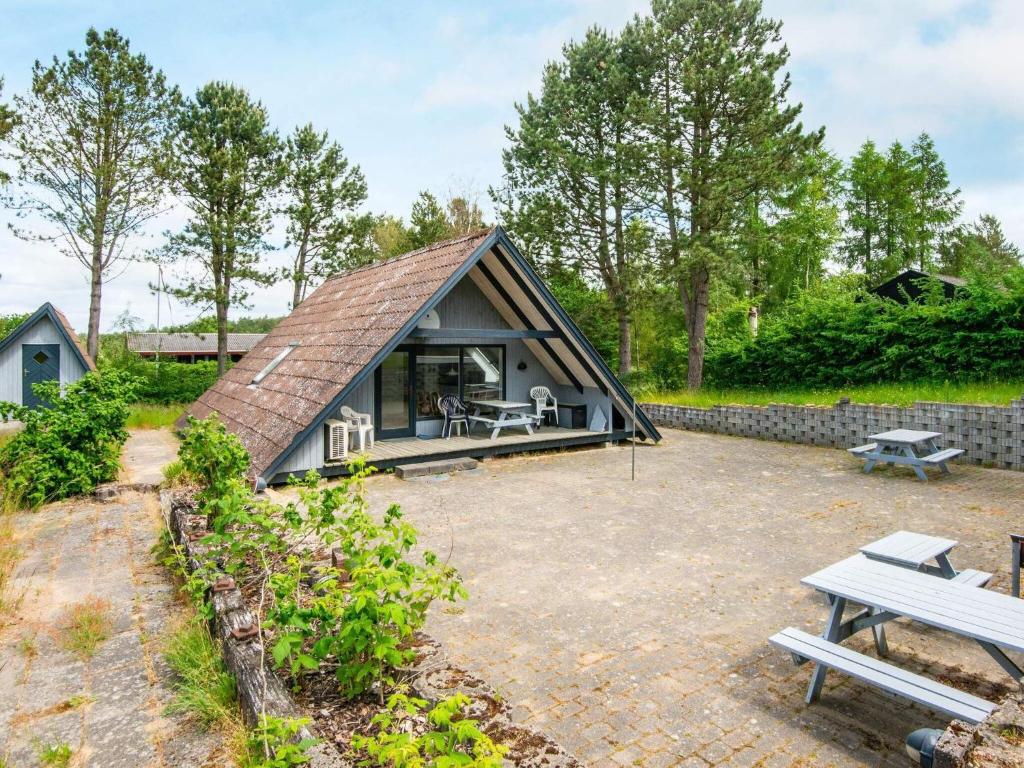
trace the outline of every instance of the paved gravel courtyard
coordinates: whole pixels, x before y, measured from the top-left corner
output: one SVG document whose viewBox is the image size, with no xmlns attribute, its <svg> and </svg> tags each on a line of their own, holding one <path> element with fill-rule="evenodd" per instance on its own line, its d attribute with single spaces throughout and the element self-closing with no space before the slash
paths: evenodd
<svg viewBox="0 0 1024 768">
<path fill-rule="evenodd" d="M 448 477 L 407 482 L 385 475 L 368 481 L 374 506 L 397 501 L 423 533 L 423 541 L 462 570 L 471 597 L 463 607 L 434 610 L 428 628 L 458 663 L 483 676 L 513 704 L 518 718 L 549 733 L 588 765 L 781 766 L 909 765 L 901 741 L 913 728 L 945 725 L 941 717 L 831 672 L 820 702 L 808 708 L 802 703 L 810 667 L 798 668 L 765 641 L 774 631 L 792 625 L 819 633 L 827 616 L 823 598 L 798 583 L 801 577 L 856 552 L 858 546 L 901 528 L 958 538 L 953 564 L 996 572 L 991 589 L 1008 590 L 1009 531 L 1021 528 L 1024 474 L 956 465 L 951 476 L 924 484 L 904 470 L 881 470 L 865 477 L 857 461 L 841 451 L 667 430 L 662 444 L 637 448 L 637 481 L 630 482 L 629 448 L 621 447 L 487 461 L 480 469 Z M 991 698 L 1008 691 L 1010 680 L 977 646 L 901 621 L 889 625 L 890 661 Z M 849 640 L 850 646 L 871 653 L 870 632 Z"/>
</svg>

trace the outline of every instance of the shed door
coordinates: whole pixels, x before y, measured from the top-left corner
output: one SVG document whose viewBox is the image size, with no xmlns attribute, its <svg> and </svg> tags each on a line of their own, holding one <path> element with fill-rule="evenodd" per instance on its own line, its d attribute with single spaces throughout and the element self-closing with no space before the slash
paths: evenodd
<svg viewBox="0 0 1024 768">
<path fill-rule="evenodd" d="M 33 388 L 33 384 L 49 381 L 58 380 L 60 375 L 60 344 L 23 344 L 23 382 L 22 395 L 23 405 L 30 407 L 36 407 L 47 404 L 35 395 Z"/>
</svg>

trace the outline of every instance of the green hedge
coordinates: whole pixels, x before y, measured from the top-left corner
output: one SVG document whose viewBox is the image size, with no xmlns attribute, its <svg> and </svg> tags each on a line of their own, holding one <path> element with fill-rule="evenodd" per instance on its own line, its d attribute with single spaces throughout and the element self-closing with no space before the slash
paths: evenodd
<svg viewBox="0 0 1024 768">
<path fill-rule="evenodd" d="M 1024 375 L 1024 274 L 1016 272 L 1006 277 L 1004 290 L 982 284 L 967 286 L 952 301 L 933 300 L 905 305 L 861 293 L 827 288 L 798 296 L 784 308 L 763 321 L 757 339 L 739 337 L 711 340 L 706 361 L 706 382 L 718 387 L 813 388 L 884 382 L 931 381 L 991 381 L 1019 379 Z"/>
<path fill-rule="evenodd" d="M 142 402 L 166 404 L 181 403 L 190 403 L 199 398 L 217 379 L 217 365 L 215 361 L 190 363 L 140 361 L 131 366 L 131 371 L 142 380 L 138 390 L 138 400 Z"/>
</svg>

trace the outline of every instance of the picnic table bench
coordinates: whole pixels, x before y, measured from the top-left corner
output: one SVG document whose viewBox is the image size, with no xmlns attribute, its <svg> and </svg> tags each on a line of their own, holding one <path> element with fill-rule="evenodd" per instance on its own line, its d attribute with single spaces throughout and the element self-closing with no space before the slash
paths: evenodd
<svg viewBox="0 0 1024 768">
<path fill-rule="evenodd" d="M 936 439 L 941 438 L 943 433 L 904 429 L 898 429 L 872 435 L 868 438 L 874 442 L 848 449 L 851 454 L 866 460 L 864 472 L 869 474 L 877 463 L 901 464 L 911 466 L 920 479 L 927 481 L 927 476 L 923 470 L 924 466 L 937 466 L 943 474 L 950 474 L 946 462 L 963 454 L 965 450 L 953 448 L 941 449 L 936 445 Z M 918 455 L 916 449 L 917 445 L 923 445 L 929 453 L 923 456 Z"/>
<path fill-rule="evenodd" d="M 834 669 L 968 722 L 978 722 L 994 708 L 994 704 L 841 646 L 842 641 L 865 628 L 875 630 L 875 643 L 880 656 L 887 654 L 883 633 L 878 632 L 886 622 L 902 617 L 976 641 L 1016 682 L 1024 679 L 1024 673 L 1003 650 L 1024 652 L 1024 601 L 1006 595 L 977 588 L 972 579 L 944 578 L 860 553 L 806 577 L 801 582 L 825 594 L 831 606 L 825 630 L 819 638 L 791 627 L 772 636 L 768 642 L 791 653 L 796 663 L 815 662 L 806 697 L 808 704 L 819 697 L 827 669 Z M 850 618 L 843 618 L 848 602 L 865 606 Z"/>
<path fill-rule="evenodd" d="M 469 432 L 474 424 L 480 424 L 487 428 L 492 430 L 490 439 L 495 440 L 502 429 L 513 427 L 524 427 L 527 433 L 532 435 L 534 426 L 538 424 L 539 418 L 534 414 L 522 413 L 522 409 L 534 407 L 529 403 L 500 400 L 473 400 L 469 401 L 475 408 L 474 413 L 468 416 L 470 423 Z M 495 413 L 494 417 L 482 415 L 484 410 L 489 410 Z"/>
</svg>

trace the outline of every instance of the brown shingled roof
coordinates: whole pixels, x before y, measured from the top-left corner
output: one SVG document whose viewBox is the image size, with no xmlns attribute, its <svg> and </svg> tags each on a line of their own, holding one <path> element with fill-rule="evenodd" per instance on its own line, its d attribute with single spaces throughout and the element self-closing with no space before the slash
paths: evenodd
<svg viewBox="0 0 1024 768">
<path fill-rule="evenodd" d="M 96 365 L 87 351 L 86 347 L 81 341 L 68 320 L 61 310 L 51 305 L 54 314 L 60 322 L 68 336 L 78 348 L 88 369 L 92 371 L 96 371 Z"/>
<path fill-rule="evenodd" d="M 484 230 L 329 278 L 188 409 L 190 414 L 201 419 L 214 412 L 242 440 L 252 459 L 251 476 L 260 476 L 327 407 L 371 360 L 416 314 L 492 233 Z M 256 386 L 250 386 L 254 376 L 294 341 L 299 345 Z"/>
<path fill-rule="evenodd" d="M 217 336 L 216 332 L 206 333 L 131 332 L 126 335 L 126 343 L 129 350 L 141 353 L 186 354 L 217 354 Z M 245 353 L 252 349 L 267 334 L 259 333 L 227 333 L 227 351 L 234 354 Z"/>
</svg>

